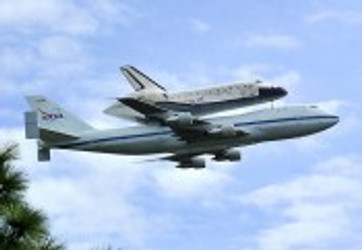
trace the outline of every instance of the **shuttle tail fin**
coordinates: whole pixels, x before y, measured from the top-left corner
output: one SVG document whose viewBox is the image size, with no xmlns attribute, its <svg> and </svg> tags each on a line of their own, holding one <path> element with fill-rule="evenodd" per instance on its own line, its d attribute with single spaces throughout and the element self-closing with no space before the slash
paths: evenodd
<svg viewBox="0 0 362 250">
<path fill-rule="evenodd" d="M 132 66 L 128 65 L 121 67 L 121 70 L 123 74 L 135 90 L 135 91 L 139 91 L 147 89 L 148 90 L 166 92 L 166 89 L 136 68 Z"/>
</svg>

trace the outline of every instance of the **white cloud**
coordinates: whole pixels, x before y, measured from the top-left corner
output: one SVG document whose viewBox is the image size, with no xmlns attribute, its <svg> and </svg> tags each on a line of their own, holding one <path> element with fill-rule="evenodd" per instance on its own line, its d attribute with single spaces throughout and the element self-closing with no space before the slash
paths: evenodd
<svg viewBox="0 0 362 250">
<path fill-rule="evenodd" d="M 60 89 L 66 90 L 72 87 L 71 84 L 77 82 L 76 86 L 79 86 L 79 82 L 84 81 L 93 63 L 93 59 L 88 54 L 79 40 L 70 36 L 56 35 L 37 38 L 35 43 L 24 44 L 21 48 L 15 45 L 4 45 L 0 52 L 0 69 L 1 75 L 0 77 L 2 93 L 6 97 L 17 95 L 23 95 L 31 93 L 48 92 L 49 90 L 60 93 L 65 91 L 56 91 Z"/>
<path fill-rule="evenodd" d="M 43 39 L 41 39 L 35 49 L 37 60 L 33 66 L 36 68 L 32 69 L 37 73 L 38 77 L 45 79 L 50 82 L 63 78 L 63 81 L 77 77 L 78 78 L 84 77 L 87 73 L 92 65 L 93 59 L 88 56 L 81 42 L 77 39 L 67 36 L 50 36 Z M 61 85 L 60 85 L 60 87 L 66 87 Z"/>
<path fill-rule="evenodd" d="M 0 1 L 0 25 L 6 33 L 6 28 L 11 29 L 12 36 L 2 39 L 0 53 L 0 86 L 3 97 L 13 98 L 21 95 L 35 93 L 62 93 L 69 96 L 79 90 L 88 93 L 95 89 L 100 90 L 105 90 L 102 80 L 108 76 L 94 75 L 92 67 L 96 59 L 90 55 L 89 50 L 85 45 L 80 34 L 94 35 L 96 31 L 99 36 L 101 31 L 112 29 L 117 24 L 125 25 L 137 14 L 122 1 L 110 0 L 95 0 L 90 3 L 71 0 L 49 0 L 45 1 L 39 0 L 32 1 L 28 0 L 13 1 L 9 0 Z M 89 84 L 85 87 L 87 80 Z"/>
<path fill-rule="evenodd" d="M 170 168 L 166 169 L 159 169 L 153 172 L 153 177 L 158 188 L 161 194 L 171 198 L 191 200 L 198 199 L 206 201 L 217 200 L 217 195 L 221 193 L 225 185 L 233 180 L 229 174 L 228 174 L 219 170 L 213 170 L 209 168 L 200 170 L 186 169 L 188 170 L 181 169 Z"/>
<path fill-rule="evenodd" d="M 298 71 L 292 70 L 286 70 L 280 67 L 273 66 L 268 64 L 258 63 L 250 64 L 243 65 L 232 70 L 232 75 L 235 80 L 249 82 L 247 81 L 265 80 L 267 84 L 282 86 L 288 89 L 288 90 L 295 89 L 298 84 L 299 84 L 301 80 L 301 76 Z M 269 75 L 269 77 L 266 76 Z"/>
<path fill-rule="evenodd" d="M 12 143 L 19 143 L 20 159 L 18 162 L 21 168 L 22 167 L 31 167 L 35 165 L 36 163 L 36 149 L 35 144 L 37 143 L 33 140 L 26 140 L 25 137 L 25 132 L 23 128 L 21 127 L 6 127 L 0 126 L 0 142 L 1 144 Z M 39 168 L 31 169 L 33 168 L 30 169 L 36 171 L 41 169 Z"/>
<path fill-rule="evenodd" d="M 315 104 L 323 110 L 332 114 L 336 114 L 340 112 L 341 108 L 342 108 L 346 106 L 346 104 L 344 101 L 335 99 L 336 100 L 332 100 L 321 102 L 319 102 Z"/>
<path fill-rule="evenodd" d="M 94 1 L 90 4 L 82 3 L 72 0 L 21 0 L 17 1 L 7 0 L 0 1 L 0 25 L 22 31 L 27 32 L 45 28 L 52 31 L 58 32 L 62 32 L 70 34 L 90 34 L 96 32 L 104 22 L 125 23 L 132 18 L 133 12 L 121 2 L 110 0 L 104 0 Z"/>
<path fill-rule="evenodd" d="M 289 71 L 284 72 L 273 77 L 270 80 L 271 83 L 276 85 L 285 87 L 289 92 L 295 90 L 298 85 L 299 85 L 301 80 L 301 76 L 297 71 L 293 70 L 289 70 Z"/>
<path fill-rule="evenodd" d="M 58 0 L 40 1 L 24 0 L 16 1 L 6 0 L 1 2 L 0 7 L 0 24 L 24 28 L 27 29 L 32 26 L 37 26 L 39 25 L 54 30 L 72 33 L 85 33 L 94 32 L 98 25 L 98 21 L 91 15 L 78 6 L 72 1 L 62 1 Z"/>
<path fill-rule="evenodd" d="M 36 158 L 36 142 L 32 140 L 25 140 L 23 128 L 1 128 L 0 133 L 0 142 L 12 140 L 19 142 L 22 155 L 21 160 L 16 164 L 25 169 L 31 181 L 28 196 L 30 203 L 36 207 L 42 209 L 49 216 L 52 233 L 67 243 L 70 250 L 78 250 L 98 246 L 104 243 L 110 243 L 124 247 L 145 247 L 148 241 L 170 232 L 180 223 L 179 215 L 160 210 L 151 211 L 143 204 L 139 204 L 139 199 L 145 189 L 149 193 L 155 192 L 168 199 L 173 199 L 177 202 L 199 201 L 199 205 L 209 207 L 218 205 L 225 186 L 232 180 L 229 174 L 220 170 L 204 169 L 199 171 L 174 169 L 171 163 L 161 167 L 153 163 L 145 163 L 139 164 L 135 162 L 140 157 L 124 156 L 116 156 L 84 152 L 52 151 L 52 161 L 48 163 L 37 163 Z"/>
<path fill-rule="evenodd" d="M 34 60 L 34 54 L 30 51 L 24 48 L 15 47 L 7 47 L 3 46 L 0 50 L 0 68 L 3 75 L 7 75 L 16 74 L 22 73 L 28 70 L 29 65 L 31 65 Z"/>
<path fill-rule="evenodd" d="M 199 33 L 205 33 L 210 31 L 211 30 L 211 26 L 207 23 L 206 22 L 199 19 L 190 19 L 191 28 L 196 32 Z"/>
<path fill-rule="evenodd" d="M 263 34 L 254 34 L 248 36 L 242 40 L 241 40 L 236 44 L 239 46 L 247 47 L 266 48 L 275 49 L 288 50 L 292 50 L 297 48 L 301 46 L 301 42 L 296 38 L 292 36 L 288 35 L 283 35 Z"/>
<path fill-rule="evenodd" d="M 263 250 L 274 249 L 282 250 L 297 249 L 317 249 L 325 245 L 323 242 L 331 240 L 331 239 L 344 236 L 343 223 L 338 221 L 342 218 L 332 217 L 332 219 L 314 221 L 316 220 L 307 220 L 303 221 L 299 220 L 285 224 L 281 226 L 262 232 L 260 241 L 259 242 L 259 249 Z M 327 210 L 317 211 L 324 214 L 328 212 L 328 208 Z M 328 214 L 328 216 L 339 216 L 339 214 Z M 311 208 L 301 207 L 299 209 L 309 209 Z M 316 212 L 315 210 L 310 212 Z"/>
<path fill-rule="evenodd" d="M 141 71 L 148 75 L 157 82 L 161 85 L 165 87 L 169 92 L 177 92 L 183 90 L 181 89 L 186 89 L 189 87 L 186 82 L 182 80 L 180 76 L 174 73 L 168 72 L 164 70 L 156 70 L 158 69 L 149 70 L 140 68 Z M 127 82 L 125 82 L 125 84 L 130 84 Z"/>
<path fill-rule="evenodd" d="M 322 135 L 306 137 L 300 138 L 296 140 L 293 141 L 293 143 L 300 152 L 301 153 L 306 153 L 310 155 L 310 156 L 314 155 L 315 156 L 319 154 L 322 150 L 327 148 L 328 146 L 328 141 L 327 143 L 325 139 L 324 141 L 323 133 Z"/>
<path fill-rule="evenodd" d="M 355 11 L 351 10 L 352 11 L 334 10 L 323 10 L 311 14 L 307 16 L 306 16 L 305 20 L 310 23 L 314 24 L 315 23 L 319 23 L 323 22 L 334 21 L 347 24 L 362 24 L 362 12 Z"/>
<path fill-rule="evenodd" d="M 61 61 L 67 60 L 71 60 L 79 57 L 84 55 L 83 49 L 80 43 L 76 40 L 69 37 L 63 36 L 51 36 L 41 40 L 39 45 L 37 46 L 39 55 L 44 58 L 56 60 L 56 61 L 63 60 Z"/>
<path fill-rule="evenodd" d="M 355 228 L 361 223 L 358 212 L 362 209 L 362 196 L 360 192 L 362 185 L 361 159 L 359 157 L 343 156 L 328 160 L 319 164 L 314 168 L 313 173 L 283 183 L 266 186 L 244 195 L 240 199 L 244 205 L 247 204 L 256 206 L 268 214 L 273 216 L 274 220 L 281 221 L 277 224 L 260 230 L 254 240 L 259 245 L 259 249 L 300 249 L 329 248 L 343 241 L 345 247 L 350 249 L 358 245 L 359 240 L 356 236 Z"/>
<path fill-rule="evenodd" d="M 350 196 L 358 193 L 349 193 L 349 192 L 354 190 L 360 186 L 359 182 L 336 176 L 326 176 L 318 174 L 319 175 L 308 175 L 286 183 L 271 185 L 255 191 L 245 196 L 241 199 L 245 203 L 255 204 L 261 207 L 266 208 L 275 207 L 273 206 L 279 205 L 285 202 L 292 203 L 299 203 L 306 199 L 310 200 L 324 198 L 332 198 L 339 194 L 344 194 L 348 192 Z"/>
<path fill-rule="evenodd" d="M 267 64 L 256 63 L 254 64 L 250 64 L 242 65 L 232 70 L 231 73 L 234 79 L 240 81 L 250 81 L 263 80 L 263 74 L 272 70 L 271 66 Z"/>
<path fill-rule="evenodd" d="M 4 107 L 0 107 L 0 119 L 4 119 L 5 121 L 5 119 L 9 120 L 10 119 L 14 119 L 15 117 L 14 113 L 13 115 L 11 111 L 11 110 Z"/>
<path fill-rule="evenodd" d="M 132 166 L 122 159 L 118 159 L 116 164 L 110 162 L 111 155 L 106 157 L 107 165 L 99 163 L 105 161 L 104 157 L 98 155 L 90 157 L 87 154 L 87 158 L 91 158 L 95 161 L 92 165 L 82 162 L 82 167 L 79 174 L 71 176 L 53 175 L 45 175 L 33 179 L 29 193 L 29 198 L 33 204 L 43 209 L 48 213 L 52 220 L 52 227 L 56 234 L 67 235 L 63 237 L 71 237 L 72 244 L 82 242 L 86 242 L 94 246 L 100 243 L 100 239 L 106 239 L 110 242 L 112 236 L 117 235 L 117 242 L 122 242 L 126 245 L 140 246 L 144 244 L 144 241 L 163 230 L 162 226 L 158 221 L 159 217 L 156 213 L 151 217 L 146 216 L 148 213 L 141 207 L 135 204 L 133 200 L 133 193 L 143 184 L 142 172 L 136 171 L 137 167 Z M 57 171 L 69 171 L 69 166 L 77 167 L 76 161 L 72 160 L 68 156 L 64 159 L 65 165 L 57 162 L 48 167 L 57 168 Z M 158 231 L 153 229 L 158 227 Z"/>
<path fill-rule="evenodd" d="M 21 159 L 16 164 L 27 173 L 31 181 L 28 193 L 28 199 L 32 205 L 43 210 L 49 216 L 52 233 L 68 243 L 69 249 L 80 250 L 84 247 L 90 248 L 105 243 L 111 243 L 115 245 L 140 247 L 144 245 L 147 240 L 160 234 L 169 229 L 173 218 L 165 214 L 151 213 L 135 202 L 135 193 L 147 183 L 144 164 L 134 164 L 135 158 L 118 156 L 75 152 L 64 152 L 58 151 L 52 153 L 52 161 L 48 163 L 40 163 L 36 161 L 36 140 L 25 140 L 23 128 L 0 128 L 0 142 L 18 142 L 20 146 Z"/>
<path fill-rule="evenodd" d="M 0 58 L 0 87 L 3 98 L 21 100 L 24 95 L 35 94 L 42 94 L 46 95 L 58 102 L 61 100 L 65 108 L 81 112 L 86 115 L 91 114 L 91 119 L 100 121 L 98 118 L 101 110 L 113 101 L 109 98 L 115 98 L 122 94 L 122 89 L 117 82 L 121 76 L 116 72 L 111 74 L 94 74 L 94 70 L 95 61 L 79 39 L 71 36 L 61 35 L 55 35 L 37 39 L 37 43 L 29 44 L 20 49 L 11 46 L 0 49 L 0 55 L 5 55 Z M 3 114 L 10 114 L 17 111 L 8 106 L 7 113 L 1 112 Z M 82 100 L 84 105 L 79 105 L 79 94 L 76 93 L 82 93 Z M 71 106 L 66 106 L 70 104 L 72 105 L 77 101 L 77 105 Z M 100 112 L 93 112 L 98 109 Z"/>
<path fill-rule="evenodd" d="M 362 163 L 362 159 L 358 154 L 354 155 L 355 154 L 349 154 L 351 155 L 344 156 L 340 156 L 334 157 L 324 162 L 317 164 L 316 169 L 317 173 L 322 173 L 328 176 L 329 175 L 334 176 L 332 175 L 337 175 L 343 177 L 354 178 L 352 179 L 362 177 L 362 169 L 361 167 Z"/>
</svg>

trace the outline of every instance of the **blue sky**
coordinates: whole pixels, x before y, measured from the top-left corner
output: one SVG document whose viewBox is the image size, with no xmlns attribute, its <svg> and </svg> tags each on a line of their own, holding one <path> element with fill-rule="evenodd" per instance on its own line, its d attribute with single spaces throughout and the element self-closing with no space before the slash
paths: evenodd
<svg viewBox="0 0 362 250">
<path fill-rule="evenodd" d="M 52 232 L 72 250 L 87 249 L 109 243 L 123 249 L 222 249 L 229 250 L 360 249 L 362 226 L 362 195 L 361 118 L 362 68 L 361 64 L 362 44 L 362 3 L 358 1 L 324 1 L 320 0 L 292 1 L 151 1 L 139 0 L 127 1 L 105 0 L 84 1 L 68 0 L 0 0 L 0 142 L 16 140 L 21 143 L 22 159 L 17 164 L 27 172 L 31 182 L 28 198 L 34 206 L 44 209 L 49 216 Z M 341 122 L 335 127 L 323 133 L 302 139 L 263 144 L 241 149 L 244 157 L 243 162 L 232 164 L 208 162 L 208 168 L 200 171 L 174 169 L 172 163 L 139 163 L 140 158 L 73 152 L 54 151 L 50 163 L 36 163 L 36 142 L 24 140 L 22 113 L 28 108 L 22 96 L 32 94 L 44 94 L 99 128 L 121 127 L 129 124 L 102 114 L 102 110 L 112 102 L 112 98 L 129 93 L 131 89 L 119 72 L 118 67 L 124 64 L 133 64 L 146 72 L 171 91 L 210 86 L 225 82 L 261 78 L 286 87 L 289 92 L 288 97 L 277 105 L 312 103 L 341 116 Z"/>
</svg>

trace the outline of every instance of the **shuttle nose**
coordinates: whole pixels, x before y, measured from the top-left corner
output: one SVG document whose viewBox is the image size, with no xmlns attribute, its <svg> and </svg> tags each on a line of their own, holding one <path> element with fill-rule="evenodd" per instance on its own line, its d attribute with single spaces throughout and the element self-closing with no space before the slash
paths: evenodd
<svg viewBox="0 0 362 250">
<path fill-rule="evenodd" d="M 265 98 L 276 99 L 282 98 L 288 94 L 287 90 L 281 87 L 261 87 L 259 90 L 259 95 Z"/>
<path fill-rule="evenodd" d="M 288 94 L 287 90 L 281 87 L 273 87 L 275 92 L 278 96 L 283 97 L 287 95 Z"/>
</svg>

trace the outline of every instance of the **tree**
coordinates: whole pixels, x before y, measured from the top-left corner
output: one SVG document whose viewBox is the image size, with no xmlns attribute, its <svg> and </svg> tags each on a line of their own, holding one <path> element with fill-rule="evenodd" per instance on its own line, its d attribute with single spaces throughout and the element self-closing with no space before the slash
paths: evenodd
<svg viewBox="0 0 362 250">
<path fill-rule="evenodd" d="M 21 172 L 15 170 L 14 165 L 13 167 L 12 162 L 18 158 L 18 154 L 17 145 L 14 144 L 0 149 L 0 205 L 3 204 L 15 203 L 23 198 L 23 193 L 27 188 L 27 181 L 24 176 Z"/>
<path fill-rule="evenodd" d="M 58 244 L 50 235 L 47 224 L 47 220 L 44 214 L 39 210 L 32 208 L 24 199 L 24 192 L 26 191 L 28 181 L 23 173 L 15 169 L 13 163 L 18 157 L 18 146 L 14 144 L 6 146 L 0 150 L 0 249 L 13 250 L 63 250 L 64 248 L 63 244 Z"/>
</svg>

